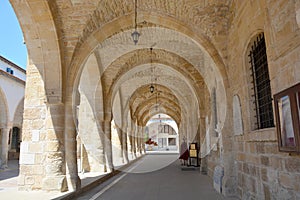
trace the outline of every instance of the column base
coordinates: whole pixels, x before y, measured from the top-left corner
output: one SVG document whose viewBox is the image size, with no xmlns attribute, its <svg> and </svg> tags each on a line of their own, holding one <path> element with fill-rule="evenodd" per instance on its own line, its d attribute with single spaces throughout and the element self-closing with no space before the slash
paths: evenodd
<svg viewBox="0 0 300 200">
<path fill-rule="evenodd" d="M 80 176 L 70 177 L 67 176 L 67 187 L 68 191 L 76 191 L 80 189 L 81 187 L 81 179 L 78 177 Z"/>
<path fill-rule="evenodd" d="M 63 192 L 68 191 L 68 188 L 66 180 L 66 176 L 62 175 L 63 176 L 49 176 L 45 177 L 42 181 L 42 189 L 46 191 L 58 191 Z"/>
</svg>

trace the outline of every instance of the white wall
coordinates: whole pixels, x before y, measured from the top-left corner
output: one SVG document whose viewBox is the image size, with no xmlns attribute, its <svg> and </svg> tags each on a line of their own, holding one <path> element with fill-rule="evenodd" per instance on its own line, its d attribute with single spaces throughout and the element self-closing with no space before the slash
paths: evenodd
<svg viewBox="0 0 300 200">
<path fill-rule="evenodd" d="M 14 80 L 8 77 L 1 75 L 0 76 L 0 86 L 6 98 L 8 106 L 8 117 L 9 121 L 13 121 L 15 111 L 20 102 L 24 97 L 25 87 L 25 85 Z"/>
<path fill-rule="evenodd" d="M 0 70 L 5 71 L 6 73 L 7 68 L 11 68 L 13 71 L 13 76 L 14 76 L 24 81 L 26 80 L 26 74 L 25 70 L 21 69 L 20 67 L 16 66 L 13 64 L 11 65 L 6 62 L 10 62 L 11 61 L 4 62 L 5 59 L 6 61 L 6 59 L 0 56 Z"/>
</svg>

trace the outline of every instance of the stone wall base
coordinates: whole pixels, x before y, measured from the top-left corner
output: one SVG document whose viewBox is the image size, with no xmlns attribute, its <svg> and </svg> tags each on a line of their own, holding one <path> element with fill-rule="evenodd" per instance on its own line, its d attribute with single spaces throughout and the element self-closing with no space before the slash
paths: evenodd
<svg viewBox="0 0 300 200">
<path fill-rule="evenodd" d="M 226 177 L 225 175 L 223 181 L 224 179 L 222 194 L 227 197 L 237 197 L 237 178 L 233 176 L 231 177 Z"/>
</svg>

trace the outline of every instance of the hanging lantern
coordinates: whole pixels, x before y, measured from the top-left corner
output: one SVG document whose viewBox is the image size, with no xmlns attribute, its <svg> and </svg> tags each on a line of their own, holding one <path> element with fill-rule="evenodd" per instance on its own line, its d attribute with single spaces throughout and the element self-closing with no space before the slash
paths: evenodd
<svg viewBox="0 0 300 200">
<path fill-rule="evenodd" d="M 137 44 L 139 39 L 140 33 L 136 32 L 138 31 L 136 29 L 131 35 L 135 45 Z"/>
<path fill-rule="evenodd" d="M 154 86 L 152 84 L 150 87 L 150 93 L 153 93 L 154 91 Z"/>
<path fill-rule="evenodd" d="M 140 33 L 137 32 L 137 0 L 135 0 L 135 30 L 131 35 L 135 45 L 137 44 L 139 39 Z"/>
</svg>

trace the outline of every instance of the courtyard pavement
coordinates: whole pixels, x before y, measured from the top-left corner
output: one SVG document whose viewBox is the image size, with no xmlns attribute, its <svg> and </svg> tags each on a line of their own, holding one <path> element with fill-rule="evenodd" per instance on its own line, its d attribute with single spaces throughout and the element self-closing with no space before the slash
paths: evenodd
<svg viewBox="0 0 300 200">
<path fill-rule="evenodd" d="M 17 182 L 18 182 L 19 166 L 19 161 L 17 160 L 9 160 L 8 164 L 8 168 L 4 169 L 0 169 L 0 199 L 3 200 L 7 200 L 11 199 L 16 200 L 24 200 L 45 199 L 52 199 L 60 196 L 63 194 L 56 192 L 41 192 L 36 191 L 32 192 L 22 191 L 18 191 Z"/>
<path fill-rule="evenodd" d="M 77 200 L 120 200 L 118 199 L 127 200 L 182 200 L 187 199 L 210 200 L 228 200 L 234 198 L 226 198 L 213 189 L 211 179 L 207 176 L 201 174 L 199 168 L 195 167 L 182 167 L 178 159 L 178 154 L 171 154 L 165 153 L 163 154 L 148 154 L 119 174 L 110 179 L 104 183 L 78 196 L 73 198 Z"/>
<path fill-rule="evenodd" d="M 199 170 L 183 170 L 178 159 L 178 154 L 149 153 L 129 165 L 125 166 L 119 168 L 118 173 L 112 175 L 92 173 L 80 174 L 81 182 L 83 190 L 76 194 L 69 192 L 60 193 L 58 192 L 32 191 L 18 191 L 17 182 L 18 182 L 19 166 L 18 161 L 9 161 L 8 168 L 4 170 L 0 170 L 0 200 L 13 199 L 13 200 L 56 199 L 93 199 L 92 196 L 100 192 L 102 196 L 94 199 L 113 199 L 117 200 L 121 197 L 123 200 L 130 199 L 134 200 L 138 197 L 138 199 L 163 199 L 168 200 L 185 199 L 190 198 L 203 199 L 207 200 L 212 199 L 227 199 L 213 189 L 211 179 L 207 176 L 200 174 Z M 122 177 L 112 188 L 101 191 L 108 185 Z"/>
<path fill-rule="evenodd" d="M 19 160 L 8 160 L 8 168 L 4 169 L 0 169 L 0 200 L 11 200 L 9 199 L 18 200 L 36 200 L 34 199 L 41 200 L 60 199 L 69 198 L 70 194 L 72 197 L 72 192 L 57 192 L 35 191 L 18 191 L 18 186 L 19 164 Z M 81 185 L 83 189 L 93 187 L 93 185 L 99 184 L 110 177 L 114 176 L 114 174 L 104 173 L 80 173 L 79 176 L 81 180 Z M 123 166 L 119 166 L 115 168 L 120 170 L 125 169 L 127 165 Z M 129 165 L 136 161 L 133 161 L 128 164 Z"/>
</svg>

